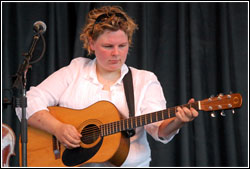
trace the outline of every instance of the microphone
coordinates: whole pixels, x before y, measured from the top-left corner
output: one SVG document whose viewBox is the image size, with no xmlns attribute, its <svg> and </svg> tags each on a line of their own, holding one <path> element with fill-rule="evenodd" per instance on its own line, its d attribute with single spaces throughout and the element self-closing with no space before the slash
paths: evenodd
<svg viewBox="0 0 250 169">
<path fill-rule="evenodd" d="M 35 32 L 45 33 L 43 32 L 45 32 L 47 27 L 45 23 L 42 21 L 37 21 L 33 24 L 33 28 Z"/>
</svg>

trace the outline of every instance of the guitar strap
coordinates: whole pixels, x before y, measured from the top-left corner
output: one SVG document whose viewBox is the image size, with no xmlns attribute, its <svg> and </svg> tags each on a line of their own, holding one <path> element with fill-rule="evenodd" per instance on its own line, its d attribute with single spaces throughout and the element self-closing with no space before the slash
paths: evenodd
<svg viewBox="0 0 250 169">
<path fill-rule="evenodd" d="M 127 69 L 129 69 L 128 73 L 124 76 L 123 80 L 124 88 L 126 99 L 128 105 L 129 113 L 129 117 L 133 117 L 135 114 L 134 97 L 133 82 L 132 78 L 132 74 L 130 68 Z M 129 129 L 126 131 L 127 137 L 131 137 L 135 135 L 135 129 Z"/>
</svg>

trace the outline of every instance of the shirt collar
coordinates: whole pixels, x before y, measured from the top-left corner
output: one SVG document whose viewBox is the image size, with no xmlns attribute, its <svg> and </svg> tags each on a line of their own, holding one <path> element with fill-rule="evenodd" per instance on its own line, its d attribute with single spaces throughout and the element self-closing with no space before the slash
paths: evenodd
<svg viewBox="0 0 250 169">
<path fill-rule="evenodd" d="M 96 69 L 96 58 L 92 60 L 87 64 L 87 65 L 84 75 L 84 77 L 88 79 L 97 84 L 100 84 L 97 78 Z M 121 76 L 114 85 L 116 84 L 120 84 L 124 83 L 122 81 L 124 77 L 128 72 L 128 66 L 125 64 L 123 64 L 121 68 Z"/>
</svg>

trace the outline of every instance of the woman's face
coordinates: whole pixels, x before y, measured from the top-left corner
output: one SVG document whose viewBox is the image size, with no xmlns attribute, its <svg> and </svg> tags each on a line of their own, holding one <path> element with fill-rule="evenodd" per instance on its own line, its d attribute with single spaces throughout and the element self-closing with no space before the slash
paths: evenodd
<svg viewBox="0 0 250 169">
<path fill-rule="evenodd" d="M 97 68 L 101 71 L 109 72 L 120 71 L 121 67 L 125 62 L 127 57 L 129 46 L 128 37 L 125 33 L 125 32 L 121 30 L 115 31 L 105 30 L 104 33 L 99 36 L 95 41 L 91 40 L 90 45 L 91 49 L 94 51 L 96 57 L 97 63 Z"/>
</svg>

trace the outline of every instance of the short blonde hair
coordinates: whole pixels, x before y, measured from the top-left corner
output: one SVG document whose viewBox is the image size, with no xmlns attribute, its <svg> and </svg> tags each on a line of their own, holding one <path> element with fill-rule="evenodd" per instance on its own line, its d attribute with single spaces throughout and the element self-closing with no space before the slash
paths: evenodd
<svg viewBox="0 0 250 169">
<path fill-rule="evenodd" d="M 90 44 L 89 39 L 95 40 L 107 29 L 112 31 L 123 30 L 126 34 L 128 37 L 129 44 L 131 47 L 132 41 L 132 37 L 135 30 L 136 29 L 138 29 L 137 24 L 123 11 L 121 7 L 117 6 L 103 6 L 103 7 L 96 9 L 91 10 L 88 14 L 87 17 L 85 26 L 84 26 L 80 35 L 80 40 L 83 41 L 83 47 L 87 50 L 89 55 L 93 54 L 95 52 L 90 49 Z"/>
</svg>

